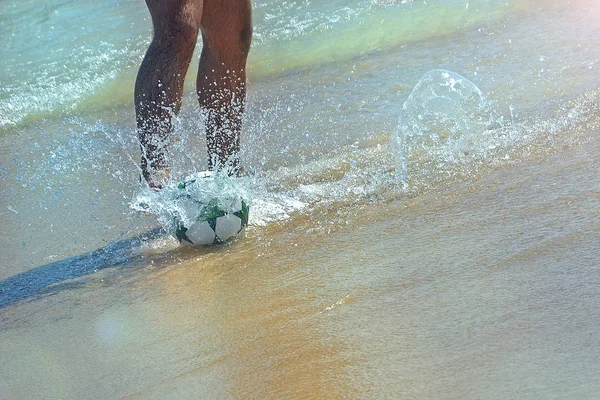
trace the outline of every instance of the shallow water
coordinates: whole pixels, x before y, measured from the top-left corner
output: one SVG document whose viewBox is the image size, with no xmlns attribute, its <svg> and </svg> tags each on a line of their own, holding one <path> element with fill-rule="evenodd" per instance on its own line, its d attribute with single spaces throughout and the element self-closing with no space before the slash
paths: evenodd
<svg viewBox="0 0 600 400">
<path fill-rule="evenodd" d="M 247 240 L 201 253 L 182 248 L 167 254 L 151 254 L 52 289 L 44 297 L 2 309 L 0 341 L 3 369 L 0 389 L 9 398 L 216 398 L 372 397 L 441 398 L 593 398 L 598 391 L 598 307 L 600 278 L 597 253 L 600 237 L 598 141 L 591 145 L 569 149 L 535 161 L 501 167 L 490 174 L 414 198 L 354 207 L 347 205 L 340 211 L 326 210 L 305 217 L 292 226 L 282 222 L 248 234 Z"/>
<path fill-rule="evenodd" d="M 249 97 L 244 129 L 244 162 L 250 174 L 241 181 L 252 198 L 251 223 L 244 237 L 230 244 L 209 249 L 185 249 L 161 230 L 156 217 L 138 213 L 130 206 L 140 194 L 131 92 L 135 72 L 150 36 L 144 2 L 51 2 L 39 9 L 33 2 L 0 2 L 0 32 L 11 38 L 0 56 L 0 175 L 5 186 L 0 194 L 0 248 L 0 398 L 314 398 L 359 397 L 454 398 L 593 398 L 599 390 L 598 325 L 600 262 L 600 154 L 597 74 L 600 8 L 594 1 L 466 2 L 258 2 L 254 4 L 256 34 L 249 67 Z M 462 129 L 457 138 L 445 132 L 411 142 L 403 154 L 387 143 L 408 119 L 403 105 L 426 71 L 447 69 L 471 81 L 499 112 L 486 129 Z M 207 166 L 194 96 L 189 92 L 179 121 L 175 179 Z M 470 104 L 453 101 L 453 115 L 469 115 Z M 407 166 L 404 182 L 394 171 L 403 156 Z"/>
</svg>

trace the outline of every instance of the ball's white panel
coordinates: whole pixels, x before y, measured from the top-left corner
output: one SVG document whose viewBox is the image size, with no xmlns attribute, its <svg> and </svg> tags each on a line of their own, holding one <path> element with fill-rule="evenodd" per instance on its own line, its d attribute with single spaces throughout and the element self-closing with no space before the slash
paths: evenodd
<svg viewBox="0 0 600 400">
<path fill-rule="evenodd" d="M 208 244 L 213 244 L 215 239 L 215 231 L 212 229 L 207 221 L 197 222 L 194 224 L 187 230 L 186 235 L 194 244 L 199 244 L 203 245 Z"/>
<path fill-rule="evenodd" d="M 240 218 L 232 214 L 228 214 L 221 217 L 216 218 L 216 226 L 215 230 L 218 237 L 223 241 L 227 240 L 238 233 L 242 227 L 242 222 Z"/>
</svg>

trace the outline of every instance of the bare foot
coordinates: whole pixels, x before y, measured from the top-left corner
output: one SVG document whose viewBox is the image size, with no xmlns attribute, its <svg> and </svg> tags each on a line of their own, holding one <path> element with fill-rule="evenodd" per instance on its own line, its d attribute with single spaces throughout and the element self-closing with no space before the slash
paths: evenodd
<svg viewBox="0 0 600 400">
<path fill-rule="evenodd" d="M 164 170 L 156 170 L 146 175 L 146 180 L 151 189 L 160 190 L 169 182 L 170 178 L 170 171 L 166 169 Z"/>
</svg>

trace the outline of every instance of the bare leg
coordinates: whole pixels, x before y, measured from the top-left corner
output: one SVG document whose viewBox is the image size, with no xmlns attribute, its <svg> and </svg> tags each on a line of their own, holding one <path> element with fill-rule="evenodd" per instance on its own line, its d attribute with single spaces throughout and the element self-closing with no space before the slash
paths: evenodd
<svg viewBox="0 0 600 400">
<path fill-rule="evenodd" d="M 137 126 L 142 155 L 141 164 L 142 174 L 151 187 L 161 188 L 161 175 L 168 177 L 170 162 L 165 153 L 173 131 L 172 117 L 180 111 L 184 80 L 196 43 L 202 17 L 203 0 L 145 0 L 153 20 L 153 38 L 139 70 L 135 85 L 135 102 Z"/>
<path fill-rule="evenodd" d="M 225 169 L 229 174 L 239 174 L 240 170 L 239 152 L 240 148 L 240 136 L 246 91 L 246 62 L 250 46 L 252 32 L 250 0 L 204 0 L 204 8 L 201 25 L 203 41 L 203 47 L 197 79 L 197 91 L 200 105 L 207 118 L 206 123 L 207 143 L 209 170 Z"/>
</svg>

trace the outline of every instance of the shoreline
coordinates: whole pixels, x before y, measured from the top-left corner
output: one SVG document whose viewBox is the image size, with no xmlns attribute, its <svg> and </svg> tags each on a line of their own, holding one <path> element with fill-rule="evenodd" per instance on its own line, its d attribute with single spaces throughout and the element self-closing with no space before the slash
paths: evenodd
<svg viewBox="0 0 600 400">
<path fill-rule="evenodd" d="M 4 393 L 33 394 L 17 382 L 27 382 L 37 369 L 20 370 L 22 351 L 43 336 L 45 352 L 55 354 L 58 363 L 78 384 L 63 398 L 80 398 L 82 390 L 100 397 L 158 398 L 169 393 L 191 396 L 201 393 L 235 397 L 384 395 L 506 398 L 515 393 L 532 396 L 557 395 L 582 398 L 598 389 L 594 379 L 600 371 L 593 365 L 594 333 L 599 327 L 594 306 L 600 299 L 597 289 L 597 244 L 600 239 L 599 168 L 600 140 L 592 138 L 588 146 L 570 147 L 539 160 L 500 167 L 472 181 L 447 186 L 443 191 L 347 209 L 336 220 L 334 209 L 300 217 L 291 228 L 285 222 L 273 224 L 232 245 L 199 252 L 182 248 L 160 255 L 152 255 L 72 281 L 50 296 L 0 309 L 0 342 L 6 370 Z M 121 377 L 115 384 L 114 374 L 160 358 L 162 367 Z M 85 366 L 63 364 L 61 354 L 80 353 Z M 90 361 L 108 350 L 101 366 Z M 60 389 L 67 382 L 53 381 Z M 565 350 L 570 362 L 562 363 Z"/>
</svg>

